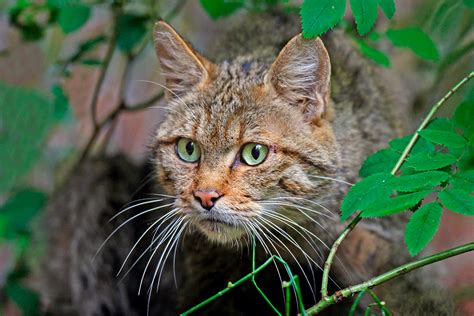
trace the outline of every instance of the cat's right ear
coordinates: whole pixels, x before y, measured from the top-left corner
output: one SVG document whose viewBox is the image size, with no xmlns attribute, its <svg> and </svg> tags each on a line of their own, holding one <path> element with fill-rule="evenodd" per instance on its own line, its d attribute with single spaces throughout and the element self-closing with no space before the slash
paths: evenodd
<svg viewBox="0 0 474 316">
<path fill-rule="evenodd" d="M 163 21 L 160 21 L 155 24 L 154 31 L 154 39 L 156 51 L 161 67 L 163 75 L 166 81 L 167 95 L 168 98 L 178 97 L 192 88 L 200 85 L 204 85 L 210 80 L 214 65 L 196 52 L 170 25 Z"/>
</svg>

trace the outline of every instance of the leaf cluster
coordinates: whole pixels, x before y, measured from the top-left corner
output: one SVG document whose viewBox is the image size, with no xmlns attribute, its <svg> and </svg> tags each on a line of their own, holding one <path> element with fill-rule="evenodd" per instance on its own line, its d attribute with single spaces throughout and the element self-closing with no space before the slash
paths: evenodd
<svg viewBox="0 0 474 316">
<path fill-rule="evenodd" d="M 434 236 L 438 228 L 442 214 L 442 206 L 451 211 L 465 215 L 474 215 L 474 159 L 474 125 L 471 120 L 474 115 L 474 103 L 471 99 L 458 106 L 452 119 L 435 119 L 424 129 L 418 132 L 419 138 L 401 167 L 401 171 L 395 176 L 390 172 L 400 158 L 412 135 L 392 140 L 389 147 L 376 152 L 367 158 L 360 169 L 359 173 L 364 179 L 353 186 L 343 201 L 341 208 L 341 219 L 345 220 L 357 211 L 361 211 L 361 217 L 380 217 L 396 214 L 410 209 L 413 213 L 405 231 L 405 240 L 410 254 L 414 255 L 420 252 Z M 432 202 L 423 205 L 422 202 L 428 197 Z"/>
</svg>

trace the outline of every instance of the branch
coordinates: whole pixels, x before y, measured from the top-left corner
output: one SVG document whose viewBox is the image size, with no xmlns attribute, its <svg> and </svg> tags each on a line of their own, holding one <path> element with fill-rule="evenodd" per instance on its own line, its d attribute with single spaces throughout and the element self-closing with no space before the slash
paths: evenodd
<svg viewBox="0 0 474 316">
<path fill-rule="evenodd" d="M 109 45 L 107 49 L 106 55 L 104 58 L 103 66 L 100 73 L 99 78 L 94 90 L 90 106 L 91 112 L 92 121 L 94 126 L 94 130 L 98 128 L 97 115 L 97 110 L 98 100 L 105 78 L 106 74 L 112 58 L 116 43 L 117 38 L 117 34 L 115 30 L 115 13 L 114 15 L 113 33 L 110 40 Z"/>
<path fill-rule="evenodd" d="M 375 277 L 367 281 L 354 286 L 350 286 L 337 292 L 331 296 L 327 297 L 327 296 L 322 299 L 315 305 L 307 310 L 307 315 L 313 315 L 323 310 L 329 306 L 339 302 L 348 297 L 365 290 L 372 288 L 409 272 L 430 264 L 474 250 L 474 242 L 449 249 L 413 262 L 408 263 Z"/>
<path fill-rule="evenodd" d="M 429 122 L 440 107 L 455 93 L 465 84 L 474 77 L 474 72 L 472 72 L 457 84 L 441 99 L 433 106 L 431 110 L 422 122 L 416 131 L 391 172 L 392 176 L 396 174 L 402 165 L 408 155 L 414 146 L 419 136 L 418 132 L 419 132 L 427 126 Z M 333 244 L 331 248 L 327 259 L 324 265 L 323 275 L 322 279 L 321 288 L 322 301 L 329 295 L 327 290 L 330 270 L 335 255 L 341 243 L 353 229 L 362 219 L 360 212 L 342 232 Z"/>
</svg>

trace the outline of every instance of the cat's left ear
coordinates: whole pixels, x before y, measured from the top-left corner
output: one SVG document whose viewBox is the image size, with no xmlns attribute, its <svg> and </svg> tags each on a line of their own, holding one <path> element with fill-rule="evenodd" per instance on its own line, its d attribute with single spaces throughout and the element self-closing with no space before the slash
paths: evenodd
<svg viewBox="0 0 474 316">
<path fill-rule="evenodd" d="M 194 87 L 208 82 L 214 69 L 214 65 L 199 54 L 168 24 L 164 21 L 160 21 L 155 24 L 154 31 L 154 38 L 156 51 L 161 67 L 162 72 L 166 80 L 166 86 L 169 90 L 167 94 L 169 98 L 177 97 L 189 91 Z"/>
<path fill-rule="evenodd" d="M 307 40 L 302 38 L 301 34 L 291 39 L 280 52 L 270 69 L 265 78 L 265 83 L 266 87 L 272 89 L 282 98 L 289 103 L 298 107 L 304 114 L 306 119 L 312 122 L 322 117 L 327 110 L 330 100 L 330 80 L 331 68 L 329 56 L 322 42 L 319 38 Z"/>
</svg>

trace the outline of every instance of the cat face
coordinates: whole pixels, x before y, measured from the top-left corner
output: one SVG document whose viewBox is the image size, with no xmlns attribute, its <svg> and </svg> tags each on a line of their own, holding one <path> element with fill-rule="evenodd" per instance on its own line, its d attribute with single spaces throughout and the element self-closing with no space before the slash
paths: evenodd
<svg viewBox="0 0 474 316">
<path fill-rule="evenodd" d="M 288 219 L 300 222 L 308 219 L 291 205 L 296 201 L 316 197 L 324 197 L 329 190 L 330 182 L 318 177 L 331 176 L 337 164 L 336 147 L 329 120 L 329 58 L 320 39 L 307 41 L 298 36 L 290 41 L 271 66 L 261 64 L 249 57 L 215 65 L 193 51 L 169 25 L 159 21 L 155 29 L 157 52 L 166 82 L 168 115 L 155 134 L 154 142 L 154 156 L 158 180 L 166 191 L 176 197 L 174 205 L 180 215 L 212 240 L 224 243 L 235 241 L 245 235 L 251 235 L 263 225 L 278 225 Z"/>
</svg>

